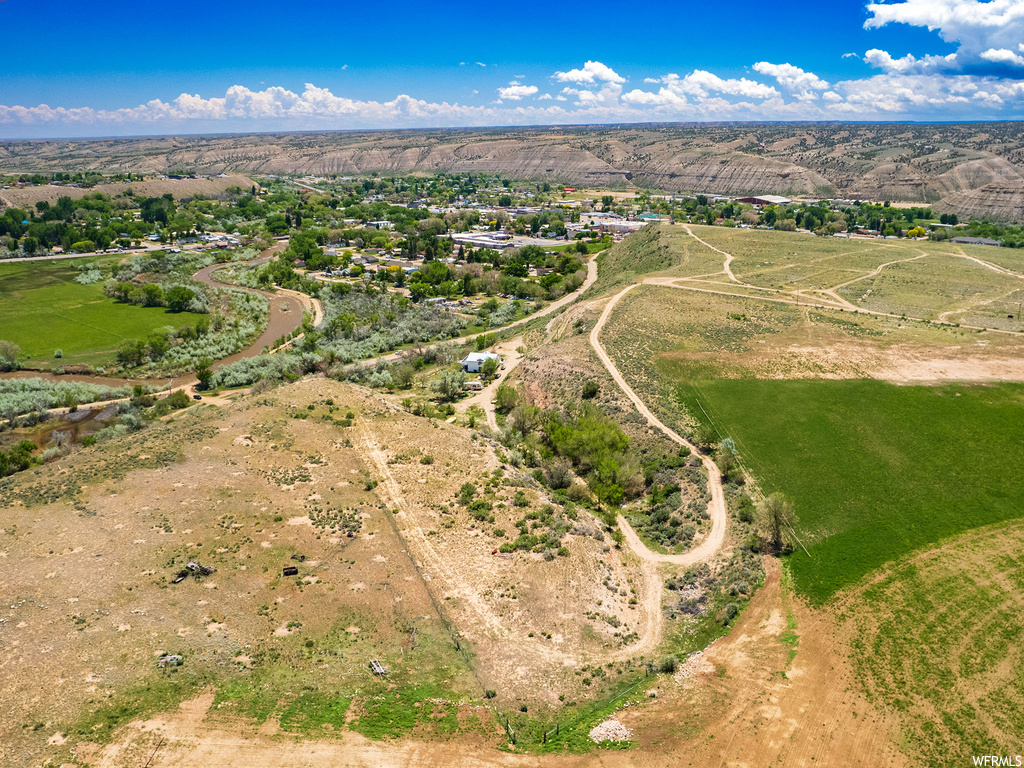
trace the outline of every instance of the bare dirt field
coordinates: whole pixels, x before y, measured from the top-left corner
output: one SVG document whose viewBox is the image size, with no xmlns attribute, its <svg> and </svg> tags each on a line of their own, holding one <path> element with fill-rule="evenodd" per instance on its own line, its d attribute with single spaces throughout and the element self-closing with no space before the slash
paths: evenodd
<svg viewBox="0 0 1024 768">
<path fill-rule="evenodd" d="M 647 581 L 638 561 L 616 547 L 585 512 L 565 540 L 567 555 L 547 560 L 535 553 L 494 554 L 517 518 L 544 503 L 528 478 L 500 469 L 489 444 L 460 427 L 404 414 L 366 390 L 314 377 L 264 393 L 199 405 L 140 433 L 18 475 L 5 490 L 0 560 L 19 564 L 0 575 L 0 594 L 10 609 L 0 614 L 0 637 L 10 650 L 1 661 L 0 701 L 12 715 L 0 729 L 5 765 L 72 756 L 80 743 L 103 743 L 122 724 L 218 689 L 215 714 L 260 726 L 277 711 L 289 716 L 289 695 L 306 685 L 359 703 L 358 690 L 373 681 L 365 669 L 368 658 L 381 658 L 403 682 L 438 684 L 444 696 L 481 699 L 485 686 L 498 692 L 497 704 L 557 708 L 560 696 L 587 698 L 621 685 L 637 656 L 657 648 L 660 600 L 650 607 L 629 598 L 640 591 L 660 596 L 660 580 Z M 471 480 L 493 499 L 493 520 L 475 522 L 454 502 L 460 487 Z M 581 682 L 590 664 L 616 662 L 591 688 Z M 217 570 L 171 583 L 190 560 Z M 181 668 L 160 669 L 156 661 L 166 652 L 184 656 Z M 452 645 L 452 631 L 472 656 L 472 664 Z M 525 491 L 528 507 L 513 505 L 515 491 Z M 281 576 L 287 565 L 299 569 L 295 576 Z"/>
<path fill-rule="evenodd" d="M 349 686 L 371 655 L 402 665 L 402 646 L 414 627 L 421 638 L 446 637 L 429 597 L 367 483 L 368 471 L 348 439 L 354 430 L 324 420 L 331 396 L 360 420 L 363 394 L 332 382 L 314 380 L 221 408 L 204 406 L 137 435 L 18 476 L 5 491 L 0 557 L 5 564 L 0 579 L 5 610 L 0 617 L 0 637 L 8 650 L 0 661 L 0 698 L 10 715 L 0 727 L 0 763 L 22 765 L 63 753 L 89 733 L 105 736 L 125 718 L 194 695 L 209 681 L 248 675 L 250 665 L 285 686 L 293 673 L 314 681 L 333 679 Z M 456 692 L 477 687 L 456 652 L 423 641 L 423 654 L 405 657 L 427 670 L 451 666 L 447 688 Z M 217 568 L 212 575 L 170 583 L 190 559 Z M 185 664 L 170 677 L 156 665 L 160 653 L 181 653 Z M 281 577 L 283 567 L 297 566 L 297 576 Z M 66 735 L 47 742 L 58 730 Z"/>
<path fill-rule="evenodd" d="M 152 759 L 151 768 L 185 765 L 275 767 L 285 764 L 299 768 L 333 765 L 433 768 L 461 766 L 555 768 L 601 765 L 609 768 L 710 765 L 747 766 L 890 766 L 905 759 L 894 746 L 896 718 L 879 715 L 855 688 L 850 666 L 843 652 L 843 636 L 830 615 L 807 610 L 781 589 L 778 568 L 770 568 L 768 579 L 729 636 L 716 642 L 698 659 L 664 681 L 643 706 L 620 709 L 616 718 L 635 733 L 635 746 L 627 751 L 606 751 L 596 755 L 569 756 L 504 754 L 476 736 L 462 736 L 446 742 L 408 740 L 380 744 L 346 732 L 341 738 L 296 740 L 283 734 L 245 732 L 229 723 L 210 721 L 211 694 L 189 701 L 175 712 L 131 724 L 111 746 L 88 752 L 91 766 L 119 768 Z"/>
</svg>

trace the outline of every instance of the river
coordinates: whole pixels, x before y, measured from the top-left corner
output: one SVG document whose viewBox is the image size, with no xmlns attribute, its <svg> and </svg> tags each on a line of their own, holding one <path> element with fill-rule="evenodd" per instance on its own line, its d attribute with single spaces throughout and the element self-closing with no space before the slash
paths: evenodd
<svg viewBox="0 0 1024 768">
<path fill-rule="evenodd" d="M 267 327 L 247 348 L 219 360 L 210 367 L 215 369 L 244 359 L 262 354 L 264 347 L 269 347 L 278 339 L 293 332 L 301 326 L 303 318 L 303 304 L 294 296 L 283 296 L 267 291 L 222 283 L 213 279 L 213 272 L 228 265 L 218 263 L 199 270 L 193 275 L 193 279 L 213 288 L 231 288 L 261 295 L 269 301 L 269 313 Z M 20 370 L 0 374 L 0 379 L 37 378 L 59 381 L 78 382 L 116 387 L 138 384 L 160 387 L 166 386 L 172 379 L 166 377 L 145 379 L 116 377 L 84 374 L 72 374 L 56 375 L 51 372 Z M 287 247 L 287 241 L 283 241 L 262 252 L 259 257 L 247 263 L 253 266 L 265 264 Z"/>
</svg>

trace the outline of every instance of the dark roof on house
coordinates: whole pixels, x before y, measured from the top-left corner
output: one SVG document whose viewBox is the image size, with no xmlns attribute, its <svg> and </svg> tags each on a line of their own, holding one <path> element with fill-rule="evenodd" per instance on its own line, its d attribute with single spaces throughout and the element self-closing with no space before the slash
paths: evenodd
<svg viewBox="0 0 1024 768">
<path fill-rule="evenodd" d="M 950 240 L 952 243 L 965 244 L 1000 246 L 1002 244 L 998 241 L 993 239 L 980 237 L 955 237 Z"/>
</svg>

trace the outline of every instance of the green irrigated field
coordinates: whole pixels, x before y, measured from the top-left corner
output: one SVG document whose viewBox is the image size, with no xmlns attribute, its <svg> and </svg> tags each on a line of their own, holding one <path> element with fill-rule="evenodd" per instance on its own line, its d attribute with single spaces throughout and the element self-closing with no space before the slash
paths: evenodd
<svg viewBox="0 0 1024 768">
<path fill-rule="evenodd" d="M 30 368 L 55 367 L 79 363 L 104 366 L 112 361 L 117 348 L 123 340 L 143 338 L 162 327 L 194 324 L 200 316 L 188 312 L 172 313 L 160 307 L 142 307 L 119 303 L 104 294 L 102 281 L 84 286 L 75 282 L 80 264 L 102 261 L 94 258 L 25 262 L 0 264 L 0 338 L 19 344 Z M 55 360 L 54 351 L 61 349 L 64 357 Z"/>
<path fill-rule="evenodd" d="M 799 518 L 796 533 L 802 543 L 788 560 L 796 588 L 817 604 L 827 601 L 840 589 L 855 583 L 874 569 L 905 554 L 976 527 L 1024 516 L 1024 473 L 1019 470 L 1024 438 L 1015 426 L 1024 423 L 1024 384 L 917 386 L 898 386 L 878 381 L 711 379 L 680 384 L 677 395 L 690 414 L 711 423 L 722 437 L 733 437 L 743 458 L 765 492 L 781 491 L 792 498 Z"/>
</svg>

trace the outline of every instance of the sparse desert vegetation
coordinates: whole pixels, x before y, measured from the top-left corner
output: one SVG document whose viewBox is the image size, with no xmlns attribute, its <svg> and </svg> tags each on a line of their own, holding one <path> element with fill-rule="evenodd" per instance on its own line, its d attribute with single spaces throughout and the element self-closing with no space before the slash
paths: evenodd
<svg viewBox="0 0 1024 768">
<path fill-rule="evenodd" d="M 1020 318 L 1009 316 L 1024 273 L 1015 256 L 941 241 L 865 241 L 687 223 L 649 226 L 612 247 L 593 237 L 599 272 L 554 307 L 540 303 L 583 281 L 575 251 L 466 252 L 443 267 L 444 247 L 412 217 L 384 244 L 435 252 L 419 269 L 333 274 L 353 258 L 304 229 L 259 259 L 255 249 L 97 257 L 72 268 L 70 261 L 18 263 L 34 277 L 63 268 L 75 288 L 105 290 L 104 303 L 128 312 L 196 309 L 196 327 L 161 344 L 147 331 L 125 371 L 196 368 L 196 379 L 172 394 L 60 380 L 3 379 L 0 400 L 10 422 L 2 432 L 0 557 L 20 565 L 0 575 L 0 633 L 11 642 L 0 698 L 13 714 L 0 733 L 4 759 L 119 765 L 146 754 L 184 763 L 225 737 L 272 760 L 284 734 L 335 759 L 361 744 L 366 756 L 451 744 L 476 750 L 485 765 L 504 751 L 546 759 L 608 749 L 603 758 L 659 756 L 667 748 L 714 763 L 737 752 L 774 755 L 781 737 L 794 758 L 849 748 L 874 766 L 918 746 L 921 761 L 1011 747 L 1018 728 L 1012 685 L 1014 560 L 996 557 L 976 579 L 955 575 L 953 562 L 1012 549 L 1018 520 L 1015 424 L 1023 406 Z M 964 595 L 1004 620 L 997 641 L 930 646 L 922 640 L 981 619 Z M 270 197 L 294 198 L 277 180 L 270 196 L 231 192 L 276 228 Z M 476 371 L 459 362 L 470 349 L 497 353 Z M 325 194 L 302 200 L 311 216 L 333 209 Z M 16 340 L 0 349 L 12 368 L 27 360 Z M 270 339 L 275 316 L 290 313 L 290 331 Z M 329 257 L 316 281 L 298 262 Z M 53 361 L 75 361 L 82 351 L 65 343 Z M 319 231 L 354 243 L 369 231 Z M 978 675 L 949 660 L 977 656 Z M 937 692 L 956 677 L 954 694 Z"/>
</svg>

